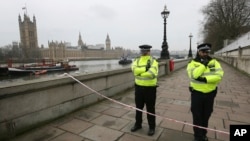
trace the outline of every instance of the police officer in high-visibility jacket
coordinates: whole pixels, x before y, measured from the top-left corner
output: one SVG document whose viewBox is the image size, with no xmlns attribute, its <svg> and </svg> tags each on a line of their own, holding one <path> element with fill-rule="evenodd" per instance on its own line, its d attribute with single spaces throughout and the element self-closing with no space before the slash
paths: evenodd
<svg viewBox="0 0 250 141">
<path fill-rule="evenodd" d="M 208 43 L 205 43 L 198 45 L 197 49 L 198 49 L 196 57 L 188 63 L 187 69 L 188 75 L 190 79 L 190 85 L 189 89 L 191 93 L 191 110 L 193 118 L 193 124 L 199 126 L 207 128 L 209 119 L 213 111 L 213 109 L 214 99 L 217 93 L 217 86 L 222 79 L 224 73 L 219 62 L 216 59 L 212 58 L 208 55 L 211 49 L 212 45 Z M 207 130 L 195 126 L 193 127 L 194 133 L 194 141 L 208 141 L 208 139 L 206 135 L 207 134 Z"/>
<path fill-rule="evenodd" d="M 152 46 L 148 45 L 141 45 L 139 47 L 141 51 L 141 56 L 135 59 L 132 64 L 131 67 L 133 73 L 135 78 L 135 102 L 136 108 L 143 110 L 145 104 L 147 112 L 152 113 L 150 114 L 155 114 L 156 91 L 157 85 L 158 68 L 158 64 L 157 60 L 150 55 L 150 48 L 152 48 Z M 154 115 L 147 114 L 147 118 L 149 127 L 148 134 L 150 136 L 154 135 L 155 131 L 156 121 L 156 119 Z M 136 118 L 135 116 L 136 121 L 134 125 L 131 129 L 131 132 L 134 132 L 142 128 L 142 112 L 137 110 L 136 111 Z"/>
</svg>

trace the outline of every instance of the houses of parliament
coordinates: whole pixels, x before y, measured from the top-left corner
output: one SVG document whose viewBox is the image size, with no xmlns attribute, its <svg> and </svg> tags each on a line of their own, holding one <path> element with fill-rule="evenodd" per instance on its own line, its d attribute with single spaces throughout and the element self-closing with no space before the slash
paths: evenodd
<svg viewBox="0 0 250 141">
<path fill-rule="evenodd" d="M 20 40 L 19 47 L 22 48 L 25 57 L 30 58 L 33 53 L 34 55 L 34 52 L 38 52 L 41 58 L 48 59 L 60 60 L 65 59 L 98 59 L 107 59 L 120 58 L 123 54 L 127 54 L 127 51 L 120 47 L 111 48 L 111 42 L 109 36 L 110 35 L 107 35 L 105 45 L 103 44 L 97 44 L 96 46 L 86 45 L 82 40 L 81 33 L 79 33 L 78 41 L 77 46 L 71 46 L 69 43 L 65 42 L 52 41 L 48 41 L 48 46 L 46 49 L 42 44 L 39 48 L 38 41 L 36 21 L 36 19 L 34 15 L 32 22 L 30 18 L 25 12 L 24 14 L 23 21 L 19 13 L 18 17 L 20 36 Z"/>
</svg>

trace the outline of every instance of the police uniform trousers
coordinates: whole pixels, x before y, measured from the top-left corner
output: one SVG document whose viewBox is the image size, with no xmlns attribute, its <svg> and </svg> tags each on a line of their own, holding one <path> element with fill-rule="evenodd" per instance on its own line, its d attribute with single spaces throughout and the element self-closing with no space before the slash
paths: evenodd
<svg viewBox="0 0 250 141">
<path fill-rule="evenodd" d="M 208 128 L 208 122 L 211 115 L 213 111 L 214 99 L 216 95 L 217 91 L 217 89 L 209 93 L 203 93 L 198 91 L 192 90 L 191 93 L 191 110 L 193 118 L 193 124 L 196 125 Z M 194 136 L 196 139 L 200 139 L 207 135 L 207 131 L 206 129 L 202 129 L 197 127 L 193 127 L 194 132 Z"/>
<path fill-rule="evenodd" d="M 154 86 L 141 86 L 135 85 L 135 100 L 136 108 L 143 110 L 145 104 L 147 112 L 154 114 L 155 114 L 155 110 L 156 96 L 156 87 Z M 149 128 L 151 129 L 155 129 L 156 121 L 156 120 L 155 116 L 148 114 L 147 113 L 147 117 Z M 135 125 L 140 126 L 141 126 L 142 122 L 142 112 L 137 110 L 136 111 L 136 121 Z"/>
</svg>

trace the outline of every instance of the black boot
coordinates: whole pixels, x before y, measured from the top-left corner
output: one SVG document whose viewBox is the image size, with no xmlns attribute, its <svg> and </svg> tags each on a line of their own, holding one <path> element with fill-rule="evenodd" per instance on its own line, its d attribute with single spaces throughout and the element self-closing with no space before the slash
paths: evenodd
<svg viewBox="0 0 250 141">
<path fill-rule="evenodd" d="M 203 136 L 202 141 L 208 141 L 208 140 L 207 136 Z"/>
<path fill-rule="evenodd" d="M 151 129 L 149 129 L 148 134 L 148 136 L 150 136 L 154 135 L 155 131 L 155 129 L 153 128 Z"/>
<path fill-rule="evenodd" d="M 131 128 L 131 132 L 134 132 L 142 128 L 142 126 L 135 125 Z"/>
</svg>

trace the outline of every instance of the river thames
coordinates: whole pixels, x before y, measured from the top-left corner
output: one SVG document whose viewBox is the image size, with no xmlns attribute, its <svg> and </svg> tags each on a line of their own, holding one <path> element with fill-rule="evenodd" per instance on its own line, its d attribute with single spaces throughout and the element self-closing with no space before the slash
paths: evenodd
<svg viewBox="0 0 250 141">
<path fill-rule="evenodd" d="M 80 69 L 76 71 L 73 71 L 67 72 L 72 75 L 77 74 L 87 74 L 105 71 L 110 70 L 125 68 L 129 68 L 130 67 L 130 63 L 129 65 L 121 65 L 117 62 L 120 61 L 117 59 L 113 59 L 115 60 L 95 60 L 77 61 L 70 61 L 69 64 L 71 65 L 75 65 Z M 33 80 L 44 79 L 54 77 L 61 77 L 59 76 L 63 74 L 66 72 L 61 71 L 60 72 L 43 74 L 44 75 L 36 75 L 17 77 L 11 77 L 13 76 L 4 77 L 0 78 L 0 85 L 3 84 L 11 83 L 16 82 L 21 82 Z"/>
</svg>

